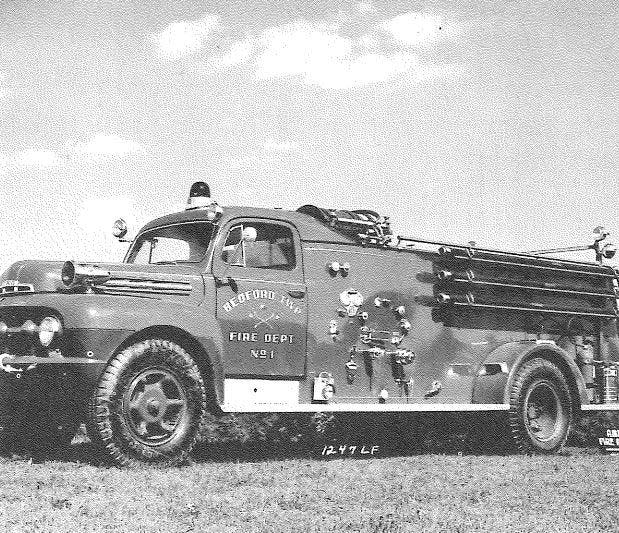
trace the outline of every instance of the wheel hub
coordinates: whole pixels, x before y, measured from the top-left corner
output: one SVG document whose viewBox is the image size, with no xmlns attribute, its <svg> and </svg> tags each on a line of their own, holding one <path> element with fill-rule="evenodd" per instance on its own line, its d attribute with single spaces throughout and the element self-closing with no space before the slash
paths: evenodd
<svg viewBox="0 0 619 533">
<path fill-rule="evenodd" d="M 160 416 L 160 407 L 161 405 L 159 401 L 155 399 L 152 398 L 147 401 L 147 409 L 148 413 L 157 418 L 158 417 Z"/>
<path fill-rule="evenodd" d="M 180 383 L 173 373 L 165 369 L 146 369 L 133 378 L 123 398 L 123 414 L 136 439 L 147 445 L 163 444 L 171 439 L 181 424 L 187 409 L 187 399 Z"/>
<path fill-rule="evenodd" d="M 553 438 L 558 429 L 559 414 L 561 407 L 558 395 L 551 383 L 544 381 L 535 384 L 530 390 L 525 401 L 525 423 L 528 431 L 534 438 L 540 441 L 546 441 Z"/>
</svg>

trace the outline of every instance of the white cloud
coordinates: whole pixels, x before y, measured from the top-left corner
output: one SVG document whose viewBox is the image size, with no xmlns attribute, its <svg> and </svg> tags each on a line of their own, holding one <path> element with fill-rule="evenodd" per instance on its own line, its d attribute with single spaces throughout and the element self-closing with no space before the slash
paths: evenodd
<svg viewBox="0 0 619 533">
<path fill-rule="evenodd" d="M 243 63 L 249 60 L 254 50 L 254 42 L 248 38 L 242 41 L 238 41 L 232 44 L 228 52 L 219 58 L 218 61 L 222 66 L 230 66 Z"/>
<path fill-rule="evenodd" d="M 268 138 L 264 144 L 263 149 L 268 152 L 293 152 L 298 151 L 299 147 L 295 141 L 279 141 L 279 142 L 272 138 Z"/>
<path fill-rule="evenodd" d="M 315 73 L 326 70 L 331 70 L 333 65 L 348 58 L 352 50 L 352 41 L 339 35 L 331 28 L 323 24 L 314 25 L 307 22 L 300 21 L 285 26 L 268 29 L 262 35 L 260 40 L 263 50 L 258 60 L 256 73 L 259 78 L 270 78 L 291 75 L 303 75 L 308 79 L 313 78 Z"/>
<path fill-rule="evenodd" d="M 370 34 L 364 34 L 356 41 L 360 46 L 365 49 L 375 49 L 378 47 L 379 43 L 378 39 L 374 36 Z"/>
<path fill-rule="evenodd" d="M 401 52 L 381 53 L 376 52 L 368 53 L 368 49 L 378 48 L 379 44 L 375 37 L 367 34 L 356 40 L 340 35 L 336 27 L 305 22 L 296 23 L 265 31 L 261 37 L 262 52 L 257 59 L 256 77 L 264 79 L 288 76 L 300 76 L 305 83 L 331 89 L 347 89 L 375 83 L 385 82 L 395 76 L 420 68 L 419 61 L 416 55 Z"/>
<path fill-rule="evenodd" d="M 27 149 L 7 154 L 0 153 L 0 170 L 4 170 L 10 167 L 49 167 L 59 165 L 73 157 L 85 157 L 94 159 L 104 156 L 124 156 L 131 153 L 144 152 L 144 148 L 137 143 L 123 139 L 115 135 L 95 135 L 90 141 L 83 143 L 77 143 L 73 141 L 68 141 L 60 152 L 44 149 Z"/>
<path fill-rule="evenodd" d="M 92 139 L 85 143 L 68 143 L 66 146 L 67 151 L 73 153 L 95 155 L 116 155 L 121 156 L 137 152 L 143 152 L 144 148 L 139 144 L 133 141 L 124 139 L 116 135 L 109 135 L 97 134 Z"/>
<path fill-rule="evenodd" d="M 130 214 L 134 213 L 135 209 L 132 200 L 126 197 L 114 197 L 110 198 L 95 198 L 87 199 L 83 202 L 78 215 L 78 223 L 83 230 L 88 231 L 98 231 L 102 230 L 110 232 L 113 224 L 115 220 L 121 217 L 127 219 Z"/>
<path fill-rule="evenodd" d="M 388 20 L 383 23 L 383 29 L 389 33 L 398 41 L 410 46 L 421 46 L 426 45 L 435 41 L 440 37 L 443 30 L 441 17 L 428 14 L 413 12 L 400 15 Z"/>
<path fill-rule="evenodd" d="M 453 69 L 421 61 L 418 54 L 425 53 L 432 44 L 452 33 L 456 25 L 450 23 L 450 32 L 445 32 L 441 16 L 412 12 L 402 14 L 390 19 L 376 22 L 364 33 L 355 35 L 361 15 L 376 11 L 370 0 L 355 4 L 356 14 L 342 18 L 339 23 L 315 22 L 303 20 L 267 29 L 257 36 L 247 35 L 244 39 L 233 42 L 224 53 L 207 56 L 205 66 L 213 72 L 244 64 L 253 71 L 257 80 L 297 77 L 304 83 L 331 89 L 345 89 L 383 82 L 406 75 L 409 80 L 419 81 L 442 75 L 449 75 Z M 217 16 L 207 16 L 199 21 L 172 24 L 159 36 L 161 49 L 163 43 L 168 57 L 173 58 L 200 50 L 203 42 L 218 24 Z"/>
<path fill-rule="evenodd" d="M 48 167 L 56 165 L 60 163 L 60 159 L 55 152 L 49 150 L 27 149 L 25 150 L 19 151 L 7 154 L 5 153 L 0 153 L 0 170 L 5 170 L 11 167 L 17 167 L 21 166 L 32 167 Z"/>
<path fill-rule="evenodd" d="M 194 21 L 186 21 L 176 22 L 169 25 L 161 32 L 151 36 L 155 42 L 158 48 L 159 54 L 163 57 L 170 60 L 174 60 L 184 56 L 198 52 L 213 31 L 219 24 L 219 17 L 216 15 L 206 15 L 199 19 Z"/>
<path fill-rule="evenodd" d="M 418 63 L 417 57 L 409 54 L 382 55 L 378 54 L 364 54 L 344 64 L 338 65 L 330 71 L 326 70 L 321 72 L 314 73 L 314 80 L 316 84 L 326 88 L 345 89 L 385 81 L 396 75 L 407 72 Z"/>
<path fill-rule="evenodd" d="M 51 166 L 58 163 L 59 159 L 55 152 L 47 150 L 39 150 L 29 149 L 17 153 L 15 159 L 18 164 L 29 166 Z"/>
</svg>

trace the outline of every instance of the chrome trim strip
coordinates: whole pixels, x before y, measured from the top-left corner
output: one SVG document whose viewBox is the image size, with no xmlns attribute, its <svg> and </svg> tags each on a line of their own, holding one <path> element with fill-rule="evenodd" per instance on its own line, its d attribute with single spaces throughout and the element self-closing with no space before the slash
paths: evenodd
<svg viewBox="0 0 619 533">
<path fill-rule="evenodd" d="M 167 295 L 188 296 L 188 293 L 183 291 L 169 291 L 147 290 L 141 289 L 119 288 L 110 288 L 99 292 L 111 295 L 143 295 L 162 296 Z"/>
<path fill-rule="evenodd" d="M 152 280 L 121 279 L 114 278 L 104 283 L 105 286 L 124 286 L 133 287 L 156 288 L 180 290 L 191 290 L 192 287 L 190 283 L 186 282 L 176 282 Z"/>
<path fill-rule="evenodd" d="M 10 354 L 0 354 L 0 364 L 19 365 L 44 364 L 106 364 L 106 361 L 82 357 L 59 357 L 19 356 L 14 356 Z"/>
<path fill-rule="evenodd" d="M 324 252 L 337 253 L 366 256 L 383 257 L 383 254 L 375 253 L 364 251 L 344 249 L 330 248 L 315 247 L 311 246 L 305 246 L 304 249 L 306 251 L 319 251 Z M 355 244 L 350 246 L 359 246 Z"/>
<path fill-rule="evenodd" d="M 155 280 L 142 280 L 123 278 L 113 278 L 98 286 L 98 288 L 112 292 L 135 292 L 144 293 L 167 294 L 173 294 L 188 295 L 192 290 L 192 285 L 188 282 L 161 281 Z"/>
</svg>

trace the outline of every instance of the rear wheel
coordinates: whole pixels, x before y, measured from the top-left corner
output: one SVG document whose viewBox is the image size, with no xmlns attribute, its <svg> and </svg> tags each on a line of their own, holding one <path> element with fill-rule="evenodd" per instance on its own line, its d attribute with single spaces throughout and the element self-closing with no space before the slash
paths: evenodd
<svg viewBox="0 0 619 533">
<path fill-rule="evenodd" d="M 89 414 L 89 431 L 112 459 L 119 465 L 142 462 L 149 463 L 178 464 L 186 460 L 196 444 L 207 415 L 207 399 L 205 386 L 198 367 L 189 354 L 176 343 L 160 339 L 151 339 L 136 344 L 124 350 L 110 361 L 91 400 Z"/>
<path fill-rule="evenodd" d="M 555 452 L 563 446 L 567 438 L 573 415 L 569 387 L 563 374 L 556 365 L 542 358 L 535 358 L 525 363 L 518 371 L 510 391 L 510 401 L 509 424 L 513 441 L 518 451 L 525 453 L 548 453 Z"/>
</svg>

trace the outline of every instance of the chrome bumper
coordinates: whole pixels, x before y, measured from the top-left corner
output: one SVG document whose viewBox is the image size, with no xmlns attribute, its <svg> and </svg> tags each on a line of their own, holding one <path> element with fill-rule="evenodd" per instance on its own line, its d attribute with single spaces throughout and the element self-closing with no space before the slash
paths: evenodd
<svg viewBox="0 0 619 533">
<path fill-rule="evenodd" d="M 82 357 L 67 357 L 61 356 L 49 357 L 27 356 L 17 356 L 6 353 L 0 354 L 0 371 L 13 374 L 20 374 L 27 371 L 32 370 L 41 364 L 46 365 L 55 365 L 59 364 L 66 365 L 80 365 L 84 364 L 93 365 L 104 365 L 106 361 Z"/>
</svg>

